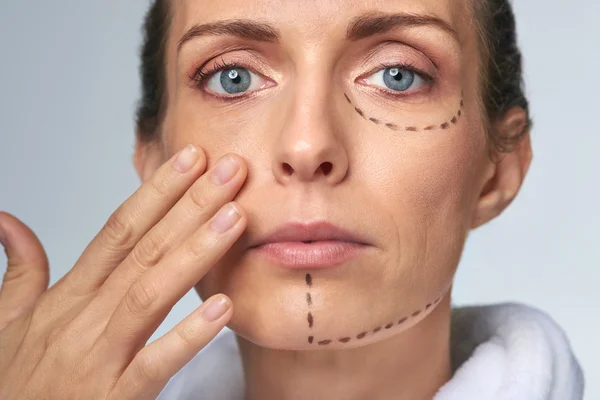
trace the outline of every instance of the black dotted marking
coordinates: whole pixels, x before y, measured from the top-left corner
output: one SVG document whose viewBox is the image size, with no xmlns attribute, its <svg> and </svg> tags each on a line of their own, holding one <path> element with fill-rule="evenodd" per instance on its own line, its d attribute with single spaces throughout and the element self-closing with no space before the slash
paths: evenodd
<svg viewBox="0 0 600 400">
<path fill-rule="evenodd" d="M 436 300 L 427 304 L 424 309 L 417 310 L 412 313 L 410 317 L 406 316 L 402 318 L 398 321 L 398 325 L 401 325 L 409 319 L 418 316 L 423 311 L 429 309 L 433 305 L 439 302 L 443 297 L 441 294 Z M 308 316 L 309 327 L 313 328 L 312 327 L 314 322 L 311 311 L 310 313 L 309 311 Z M 318 341 L 318 345 L 328 345 L 333 341 L 330 339 Z M 349 342 L 351 339 L 351 337 L 344 337 L 337 339 L 338 342 L 345 343 Z M 369 333 L 366 331 L 360 333 L 355 337 L 358 339 L 363 339 Z M 308 336 L 308 343 L 311 344 L 314 342 L 314 336 Z M 395 323 L 388 323 L 385 327 L 385 329 L 389 329 L 393 327 Z M 377 327 L 371 332 L 376 333 L 382 330 L 382 326 Z M 306 276 L 307 283 L 311 284 L 312 281 L 309 273 Z M 310 296 L 307 296 L 307 299 L 310 299 Z"/>
<path fill-rule="evenodd" d="M 455 115 L 448 121 L 442 123 L 438 125 L 431 125 L 421 128 L 426 131 L 432 131 L 438 129 L 446 130 L 450 125 L 450 123 L 455 124 L 458 122 L 458 118 L 463 114 L 461 110 L 464 105 L 463 92 L 461 90 L 461 96 L 460 107 Z M 383 124 L 388 128 L 392 130 L 397 131 L 402 128 L 396 124 L 392 123 L 386 123 L 377 118 L 371 117 L 367 117 L 362 110 L 354 105 L 346 93 L 344 95 L 349 104 L 353 106 L 355 110 L 361 117 L 366 118 L 370 121 L 376 124 Z M 414 132 L 418 132 L 419 128 L 415 126 L 408 126 L 403 129 L 406 131 Z"/>
<path fill-rule="evenodd" d="M 309 329 L 312 329 L 314 322 L 313 316 L 311 312 L 309 311 L 307 316 L 307 320 L 309 325 Z M 312 279 L 311 275 L 307 273 L 305 277 L 305 280 L 309 288 L 312 286 Z M 307 292 L 306 298 L 309 309 L 312 304 L 312 298 L 310 292 Z M 308 339 L 309 344 L 313 344 L 314 336 L 309 336 Z"/>
</svg>

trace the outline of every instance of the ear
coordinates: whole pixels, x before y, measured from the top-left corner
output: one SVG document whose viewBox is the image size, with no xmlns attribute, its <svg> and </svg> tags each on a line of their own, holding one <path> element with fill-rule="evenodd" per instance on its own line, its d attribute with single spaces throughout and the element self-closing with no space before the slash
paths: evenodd
<svg viewBox="0 0 600 400">
<path fill-rule="evenodd" d="M 502 153 L 493 150 L 496 161 L 486 160 L 484 180 L 472 219 L 471 229 L 475 229 L 496 217 L 507 208 L 516 196 L 523 182 L 532 160 L 532 152 L 529 132 L 526 132 L 515 146 L 511 148 L 510 152 Z M 513 107 L 507 111 L 501 119 L 494 124 L 493 130 L 504 137 L 515 137 L 527 129 L 528 117 L 524 109 L 520 107 Z"/>
<path fill-rule="evenodd" d="M 140 140 L 140 135 L 137 133 L 136 138 L 135 149 L 133 157 L 133 164 L 142 182 L 144 182 L 149 179 L 158 168 L 165 162 L 164 157 L 164 152 L 162 147 L 162 143 L 158 140 L 144 141 Z"/>
</svg>

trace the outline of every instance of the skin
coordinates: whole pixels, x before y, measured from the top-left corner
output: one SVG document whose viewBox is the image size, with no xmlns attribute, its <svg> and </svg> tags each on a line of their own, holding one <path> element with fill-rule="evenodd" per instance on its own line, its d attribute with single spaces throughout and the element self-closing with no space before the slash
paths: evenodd
<svg viewBox="0 0 600 400">
<path fill-rule="evenodd" d="M 173 2 L 173 18 L 166 51 L 168 104 L 159 142 L 137 142 L 133 163 L 143 182 L 138 195 L 126 202 L 87 249 L 70 274 L 44 293 L 45 254 L 31 231 L 10 215 L 0 213 L 0 229 L 8 239 L 9 271 L 38 271 L 5 280 L 0 296 L 0 317 L 6 327 L 0 334 L 16 342 L 40 343 L 43 329 L 26 330 L 26 326 L 50 326 L 51 350 L 78 337 L 80 345 L 62 355 L 62 364 L 81 372 L 81 354 L 88 354 L 85 372 L 106 371 L 105 385 L 86 398 L 149 398 L 226 324 L 237 334 L 246 378 L 246 399 L 429 399 L 450 378 L 449 333 L 452 283 L 468 232 L 498 216 L 516 197 L 533 156 L 528 134 L 511 152 L 491 158 L 480 97 L 479 52 L 469 4 L 447 0 L 289 2 L 272 0 L 206 2 L 179 0 Z M 354 259 L 332 270 L 296 271 L 283 270 L 245 250 L 253 240 L 289 220 L 327 220 L 362 235 L 371 246 Z M 189 78 L 201 64 L 209 69 L 216 62 L 236 62 L 256 74 L 264 85 L 252 97 L 223 102 Z M 212 324 L 193 314 L 150 350 L 143 346 L 174 303 L 193 287 L 204 301 L 222 292 L 234 306 Z M 372 12 L 429 14 L 445 21 L 457 32 L 457 40 L 443 30 L 429 26 L 400 27 L 358 41 L 345 39 L 346 27 L 355 17 Z M 12 394 L 24 387 L 49 388 L 62 372 L 52 367 L 56 353 L 39 349 L 38 357 L 21 355 L 0 366 L 0 376 L 10 376 L 0 388 Z M 193 25 L 240 18 L 262 21 L 281 31 L 278 44 L 225 35 L 209 35 L 188 40 L 178 52 L 178 42 Z M 406 92 L 404 97 L 392 98 L 369 78 L 384 63 L 408 62 L 432 75 L 435 81 Z M 207 227 L 216 211 L 233 198 L 242 219 L 222 240 Z M 240 170 L 228 184 L 216 185 L 203 173 L 228 154 L 238 161 Z M 514 107 L 492 125 L 502 135 L 516 135 L 527 124 L 525 111 Z M 176 174 L 169 159 L 191 142 L 198 149 L 199 159 L 188 174 Z M 84 393 L 89 387 L 64 384 L 58 393 Z M 107 349 L 116 357 L 123 367 L 110 369 L 106 365 Z M 397 130 L 372 122 L 371 118 L 419 130 Z M 44 301 L 14 309 L 28 298 L 41 296 Z M 37 363 L 41 372 L 16 379 Z M 138 371 L 154 371 L 154 379 L 140 379 Z M 121 226 L 133 227 L 128 235 L 113 234 Z M 461 109 L 460 118 L 441 129 Z M 28 297 L 18 297 L 28 281 Z M 141 366 L 124 369 L 133 358 Z"/>
<path fill-rule="evenodd" d="M 191 141 L 206 149 L 210 161 L 232 150 L 248 161 L 249 177 L 236 199 L 249 214 L 249 226 L 239 242 L 195 287 L 202 299 L 219 292 L 226 293 L 237 306 L 229 325 L 238 336 L 249 386 L 247 398 L 359 398 L 367 392 L 370 398 L 426 398 L 449 377 L 448 339 L 450 287 L 469 230 L 497 216 L 517 194 L 532 156 L 528 139 L 496 165 L 489 160 L 479 100 L 477 37 L 468 23 L 469 5 L 447 1 L 338 1 L 301 3 L 268 0 L 248 2 L 224 1 L 215 6 L 195 1 L 175 1 L 172 29 L 167 49 L 169 104 L 159 151 L 139 149 L 138 170 L 142 178 L 153 171 L 150 160 L 172 152 Z M 313 273 L 312 301 L 313 329 L 308 329 L 304 271 L 283 273 L 244 252 L 247 240 L 293 218 L 301 220 L 325 219 L 369 237 L 374 248 L 344 266 L 343 272 L 319 271 Z M 212 89 L 191 87 L 186 79 L 200 65 L 212 66 L 216 63 L 240 63 L 272 84 L 255 92 L 255 97 L 225 103 L 205 94 Z M 428 14 L 448 22 L 458 34 L 458 41 L 441 29 L 422 26 L 400 29 L 357 41 L 344 40 L 346 27 L 353 18 L 371 11 Z M 195 24 L 242 18 L 267 22 L 281 32 L 280 44 L 265 43 L 224 35 L 211 35 L 191 39 L 177 53 L 176 42 Z M 405 98 L 391 100 L 378 93 L 377 85 L 363 82 L 384 63 L 408 62 L 436 77 L 436 83 L 408 91 Z M 331 342 L 326 353 L 307 342 L 307 335 L 314 334 L 316 340 L 350 337 L 386 324 L 425 306 L 441 294 L 447 294 L 437 308 L 431 308 L 408 323 L 345 343 Z M 393 132 L 360 117 L 344 99 L 345 92 L 365 114 L 407 126 L 425 127 L 450 120 L 459 107 L 462 91 L 464 103 L 461 121 L 441 131 Z M 496 128 L 514 134 L 524 126 L 526 115 L 516 108 Z M 249 50 L 227 51 L 225 45 L 245 45 Z M 328 162 L 332 170 L 322 168 Z"/>
</svg>

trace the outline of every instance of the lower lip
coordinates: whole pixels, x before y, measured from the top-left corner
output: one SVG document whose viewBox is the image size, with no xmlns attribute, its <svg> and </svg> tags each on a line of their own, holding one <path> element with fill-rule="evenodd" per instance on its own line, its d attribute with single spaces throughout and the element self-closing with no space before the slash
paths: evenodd
<svg viewBox="0 0 600 400">
<path fill-rule="evenodd" d="M 312 243 L 296 242 L 281 242 L 265 244 L 251 249 L 251 251 L 258 253 L 270 260 L 286 268 L 295 269 L 320 268 L 326 268 L 335 266 L 343 263 L 357 256 L 367 246 L 363 244 L 340 241 L 317 241 Z"/>
</svg>

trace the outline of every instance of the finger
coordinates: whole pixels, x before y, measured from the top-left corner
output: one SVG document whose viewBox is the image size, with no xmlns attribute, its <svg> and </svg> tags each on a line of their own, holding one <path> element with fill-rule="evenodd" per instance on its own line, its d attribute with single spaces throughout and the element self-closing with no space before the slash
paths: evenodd
<svg viewBox="0 0 600 400">
<path fill-rule="evenodd" d="M 99 292 L 97 296 L 104 306 L 112 302 L 114 306 L 111 312 L 127 290 L 141 275 L 160 262 L 169 250 L 175 248 L 207 222 L 224 204 L 233 199 L 243 184 L 247 174 L 247 168 L 241 157 L 234 154 L 227 154 L 219 159 L 215 166 L 195 183 L 161 221 L 157 224 L 143 237 L 124 261 L 107 280 Z"/>
<path fill-rule="evenodd" d="M 81 293 L 87 293 L 98 288 L 129 253 L 143 235 L 147 233 L 168 211 L 174 205 L 190 186 L 204 171 L 206 164 L 204 153 L 201 149 L 188 145 L 164 164 L 127 200 L 112 214 L 102 229 L 85 250 L 75 266 L 64 280 L 71 288 Z"/>
<path fill-rule="evenodd" d="M 231 300 L 224 295 L 214 295 L 166 334 L 148 345 L 137 353 L 112 390 L 109 398 L 118 399 L 155 399 L 164 388 L 171 377 L 177 373 L 183 367 L 218 334 L 231 318 L 233 311 Z"/>
<path fill-rule="evenodd" d="M 43 292 L 48 288 L 49 280 L 49 265 L 47 257 L 42 245 L 34 232 L 18 219 L 10 214 L 0 211 L 0 234 L 7 258 L 7 266 L 0 290 L 0 329 L 2 329 L 12 321 L 20 316 L 32 307 Z"/>
<path fill-rule="evenodd" d="M 102 335 L 105 341 L 125 355 L 128 351 L 138 351 L 145 343 L 166 317 L 168 313 L 179 299 L 185 295 L 226 252 L 243 232 L 246 226 L 247 216 L 236 203 L 232 202 L 227 204 L 206 224 L 200 228 L 175 251 L 170 253 L 155 267 L 139 278 L 127 291 L 110 318 Z"/>
</svg>

